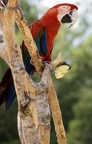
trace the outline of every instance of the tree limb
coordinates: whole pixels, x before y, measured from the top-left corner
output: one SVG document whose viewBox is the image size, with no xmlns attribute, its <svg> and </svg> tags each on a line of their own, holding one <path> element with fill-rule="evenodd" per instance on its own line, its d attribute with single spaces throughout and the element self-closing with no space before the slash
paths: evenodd
<svg viewBox="0 0 92 144">
<path fill-rule="evenodd" d="M 32 37 L 32 34 L 31 34 L 27 24 L 27 22 L 24 17 L 20 6 L 19 7 L 16 12 L 16 22 L 20 30 L 24 40 L 26 46 L 28 50 L 31 57 L 31 62 L 35 67 L 38 73 L 41 74 L 42 74 L 42 73 L 44 66 L 44 65 L 40 56 L 39 55 L 36 45 Z"/>
<path fill-rule="evenodd" d="M 51 110 L 54 123 L 57 137 L 58 143 L 59 144 L 67 144 L 67 143 L 64 127 L 62 117 L 60 108 L 57 96 L 55 89 L 55 87 L 50 77 L 50 73 L 53 69 L 54 68 L 61 63 L 61 54 L 60 52 L 56 60 L 52 62 L 53 63 L 48 66 L 49 65 L 47 65 L 44 70 L 42 77 L 42 80 L 40 81 L 45 82 L 46 86 L 48 86 L 49 91 L 48 96 Z"/>
<path fill-rule="evenodd" d="M 23 132 L 25 141 L 26 144 L 31 143 L 39 143 L 37 132 L 37 130 L 34 123 L 33 122 L 33 117 L 30 111 L 29 110 L 29 105 L 31 102 L 34 106 L 35 101 L 31 100 L 32 92 L 30 94 L 30 91 L 27 86 L 27 81 L 26 76 L 27 78 L 27 72 L 26 74 L 22 58 L 21 52 L 16 39 L 15 34 L 14 28 L 15 26 L 15 10 L 13 10 L 5 9 L 3 15 L 2 23 L 3 29 L 3 34 L 5 43 L 8 50 L 8 54 L 10 66 L 13 76 L 15 87 L 17 95 L 19 111 L 19 116 L 20 116 L 23 128 Z M 18 2 L 18 0 L 14 0 L 14 1 L 9 0 L 7 6 L 12 8 L 17 6 Z M 30 83 L 30 86 L 32 86 L 32 90 L 34 86 Z M 34 137 L 33 138 L 33 133 L 35 133 Z"/>
</svg>

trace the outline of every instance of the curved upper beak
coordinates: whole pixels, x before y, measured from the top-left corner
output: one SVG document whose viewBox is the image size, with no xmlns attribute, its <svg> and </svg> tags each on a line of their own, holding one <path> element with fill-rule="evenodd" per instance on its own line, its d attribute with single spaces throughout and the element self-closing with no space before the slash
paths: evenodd
<svg viewBox="0 0 92 144">
<path fill-rule="evenodd" d="M 68 15 L 70 16 L 72 21 L 69 27 L 69 28 L 73 26 L 76 22 L 78 18 L 78 13 L 76 9 L 72 9 L 74 10 L 70 11 Z"/>
</svg>

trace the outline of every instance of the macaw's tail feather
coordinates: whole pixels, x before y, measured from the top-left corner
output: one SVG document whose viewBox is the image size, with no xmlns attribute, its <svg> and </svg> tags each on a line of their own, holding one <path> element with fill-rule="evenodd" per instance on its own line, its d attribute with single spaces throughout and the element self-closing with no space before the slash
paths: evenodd
<svg viewBox="0 0 92 144">
<path fill-rule="evenodd" d="M 27 58 L 25 62 L 24 61 L 25 67 L 25 68 L 28 74 L 30 75 L 31 74 L 32 76 L 33 72 L 34 74 L 35 68 L 31 63 L 30 65 L 30 58 Z"/>
<path fill-rule="evenodd" d="M 5 105 L 6 109 L 6 110 L 10 107 L 16 96 L 16 93 L 13 81 L 12 83 L 6 97 L 6 107 Z"/>
<path fill-rule="evenodd" d="M 10 68 L 9 68 L 4 75 L 2 79 L 2 82 L 0 84 L 0 105 L 4 103 L 5 101 L 6 103 L 6 108 L 7 110 L 10 106 L 15 97 L 15 93 L 16 95 L 14 86 L 11 72 Z"/>
<path fill-rule="evenodd" d="M 0 105 L 6 101 L 6 96 L 9 90 L 10 85 L 12 80 L 12 76 L 11 71 L 9 68 L 4 75 L 0 84 Z"/>
</svg>

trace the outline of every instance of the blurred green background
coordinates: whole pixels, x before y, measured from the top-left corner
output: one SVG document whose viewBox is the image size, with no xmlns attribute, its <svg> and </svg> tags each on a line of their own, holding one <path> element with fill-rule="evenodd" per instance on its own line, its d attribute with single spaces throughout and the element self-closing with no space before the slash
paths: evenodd
<svg viewBox="0 0 92 144">
<path fill-rule="evenodd" d="M 91 51 L 92 45 L 92 4 L 91 0 L 85 0 L 85 4 L 84 1 L 78 1 L 77 4 L 79 8 L 79 17 L 78 21 L 76 25 L 70 29 L 65 26 L 62 25 L 58 34 L 55 40 L 54 46 L 52 54 L 52 58 L 54 59 L 61 50 L 62 54 L 62 60 L 65 60 L 72 65 L 72 68 L 69 73 L 65 75 L 66 76 L 59 80 L 56 80 L 53 74 L 52 75 L 53 80 L 55 85 L 62 113 L 63 120 L 67 136 L 68 142 L 68 144 L 92 144 L 92 71 L 92 49 Z M 3 104 L 0 108 L 0 144 L 20 144 L 19 137 L 18 139 L 17 124 L 17 101 L 15 100 L 10 109 L 6 112 L 4 110 L 5 106 Z M 35 1 L 31 0 L 29 5 L 28 1 L 22 0 L 20 2 L 25 16 L 29 24 L 31 23 L 43 14 L 47 9 L 47 7 L 41 7 L 41 2 L 45 0 Z M 57 144 L 56 134 L 55 133 L 53 121 L 51 123 L 51 144 Z M 3 74 L 7 68 L 7 66 L 1 58 L 0 59 L 0 81 Z M 17 28 L 16 32 L 19 43 L 20 44 L 21 44 L 22 38 Z"/>
</svg>

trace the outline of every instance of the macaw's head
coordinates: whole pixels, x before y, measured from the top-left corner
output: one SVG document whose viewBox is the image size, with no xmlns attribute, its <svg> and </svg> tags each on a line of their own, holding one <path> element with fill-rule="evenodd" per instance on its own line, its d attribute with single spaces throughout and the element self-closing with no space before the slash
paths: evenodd
<svg viewBox="0 0 92 144">
<path fill-rule="evenodd" d="M 48 10 L 46 14 L 50 17 L 49 18 L 53 19 L 51 18 L 55 19 L 56 22 L 56 20 L 62 24 L 69 23 L 70 23 L 70 26 L 68 27 L 70 27 L 75 24 L 78 18 L 78 12 L 77 14 L 78 7 L 76 5 L 67 3 L 64 3 L 56 5 Z"/>
<path fill-rule="evenodd" d="M 75 24 L 78 18 L 78 12 L 77 14 L 78 7 L 76 5 L 70 4 L 65 4 L 67 3 L 59 5 L 56 6 L 58 10 L 58 15 L 57 16 L 58 20 L 62 23 L 71 23 L 70 27 Z"/>
</svg>

